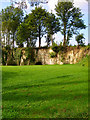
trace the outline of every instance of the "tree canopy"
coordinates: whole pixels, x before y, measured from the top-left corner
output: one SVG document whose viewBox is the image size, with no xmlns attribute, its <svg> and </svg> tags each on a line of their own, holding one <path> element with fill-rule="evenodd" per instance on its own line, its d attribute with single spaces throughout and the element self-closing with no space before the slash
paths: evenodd
<svg viewBox="0 0 90 120">
<path fill-rule="evenodd" d="M 69 41 L 73 34 L 78 34 L 78 30 L 83 29 L 87 28 L 86 27 L 86 24 L 85 26 L 83 19 L 82 21 L 83 14 L 82 14 L 80 9 L 75 7 L 74 6 L 72 2 L 58 2 L 58 4 L 57 4 L 55 9 L 56 11 L 56 13 L 60 21 L 60 23 L 61 31 L 60 31 L 62 35 L 64 35 L 63 45 L 65 45 L 63 46 L 67 45 L 68 41 Z"/>
<path fill-rule="evenodd" d="M 10 42 L 11 37 L 13 39 L 11 45 L 12 43 L 14 48 L 15 34 L 18 26 L 19 26 L 23 19 L 23 11 L 22 10 L 18 8 L 13 8 L 15 7 L 11 6 L 9 7 L 8 7 L 4 9 L 2 9 L 2 31 L 5 36 L 6 33 L 6 38 L 8 42 L 7 43 L 9 46 Z"/>
<path fill-rule="evenodd" d="M 47 47 L 52 41 L 52 45 L 54 41 L 53 36 L 55 33 L 60 32 L 64 36 L 63 41 L 63 46 L 64 46 L 68 45 L 71 38 L 72 38 L 73 34 L 78 35 L 79 35 L 80 30 L 85 29 L 86 27 L 86 26 L 83 19 L 82 20 L 83 14 L 82 15 L 81 10 L 78 8 L 74 7 L 74 4 L 71 2 L 58 2 L 58 3 L 55 8 L 56 12 L 56 15 L 47 11 L 41 7 L 37 6 L 30 12 L 32 13 L 26 14 L 24 16 L 23 8 L 21 7 L 16 7 L 16 9 L 13 5 L 8 7 L 4 9 L 3 8 L 1 13 L 2 17 L 2 29 L 3 45 L 9 45 L 9 46 L 14 48 L 15 44 L 15 40 L 16 41 L 16 45 L 20 46 L 18 47 L 23 47 L 26 42 L 27 47 L 35 47 L 37 40 L 39 40 L 39 47 L 41 47 L 41 42 L 43 37 L 45 36 L 47 44 Z M 24 5 L 26 4 L 22 4 L 22 6 Z"/>
<path fill-rule="evenodd" d="M 76 40 L 78 44 L 78 47 L 80 45 L 84 45 L 84 41 L 83 40 L 85 39 L 83 34 L 79 34 L 76 36 Z"/>
</svg>

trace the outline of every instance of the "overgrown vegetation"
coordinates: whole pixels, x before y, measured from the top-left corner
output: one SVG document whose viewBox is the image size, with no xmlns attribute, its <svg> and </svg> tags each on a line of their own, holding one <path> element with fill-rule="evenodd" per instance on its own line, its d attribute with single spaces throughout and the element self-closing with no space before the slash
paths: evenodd
<svg viewBox="0 0 90 120">
<path fill-rule="evenodd" d="M 50 58 L 54 58 L 58 55 L 54 52 L 51 52 L 50 54 Z"/>
<path fill-rule="evenodd" d="M 19 48 L 11 49 L 3 48 L 2 51 L 2 65 L 20 65 L 21 61 L 21 58 L 24 54 L 26 58 L 24 61 L 24 65 L 35 64 L 35 58 L 34 49 L 32 48 Z M 23 53 L 24 52 L 26 53 Z"/>
<path fill-rule="evenodd" d="M 23 63 L 22 65 L 32 65 L 36 64 L 36 59 L 40 56 L 37 56 L 38 50 L 38 49 L 26 47 L 27 48 L 18 48 L 10 49 L 10 47 L 5 47 L 7 48 L 3 48 L 2 51 L 2 65 L 21 65 L 21 62 L 23 58 Z M 81 56 L 82 58 L 86 56 L 84 55 L 87 55 L 90 49 L 90 46 L 86 46 L 80 47 L 78 48 L 77 46 L 73 46 L 65 47 L 60 44 L 59 46 L 55 43 L 54 42 L 52 47 L 51 47 L 53 51 L 53 52 L 48 53 L 48 52 L 46 53 L 50 55 L 50 58 L 57 58 L 57 55 L 60 55 L 60 61 L 66 64 L 65 59 L 66 54 L 67 52 L 73 50 L 77 50 L 75 51 L 82 49 L 84 51 Z M 78 60 L 77 62 L 79 62 L 79 57 Z M 48 48 L 43 48 L 46 49 Z"/>
<path fill-rule="evenodd" d="M 35 64 L 35 57 L 38 56 L 34 54 L 34 50 L 33 49 L 34 47 L 35 49 L 37 40 L 39 41 L 39 49 L 41 46 L 42 38 L 45 37 L 47 43 L 47 47 L 51 47 L 54 52 L 49 54 L 51 58 L 57 57 L 57 54 L 62 54 L 62 62 L 64 58 L 64 53 L 67 52 L 67 51 L 69 44 L 70 39 L 74 36 L 73 35 L 74 33 L 76 36 L 76 40 L 78 43 L 78 45 L 83 45 L 84 34 L 79 35 L 80 30 L 85 29 L 86 27 L 82 18 L 83 16 L 80 9 L 75 7 L 73 3 L 71 2 L 58 2 L 56 6 L 55 5 L 55 9 L 57 16 L 51 12 L 51 13 L 41 7 L 37 6 L 30 12 L 32 13 L 26 14 L 24 16 L 23 5 L 26 9 L 26 4 L 22 4 L 24 3 L 22 2 L 18 4 L 21 7 L 14 7 L 14 5 L 13 4 L 2 10 L 0 14 L 2 15 L 2 48 L 3 46 L 2 55 L 2 64 L 5 65 L 18 65 L 22 64 L 20 63 L 22 58 L 25 54 L 25 57 L 27 58 L 23 59 L 23 65 L 26 65 Z M 54 41 L 53 35 L 58 32 L 62 32 L 60 33 L 64 36 L 63 41 L 60 45 L 57 45 Z M 25 53 L 23 54 L 22 52 L 26 43 Z M 17 48 L 14 47 L 17 45 Z M 52 46 L 51 44 L 52 42 Z"/>
<path fill-rule="evenodd" d="M 88 56 L 89 55 L 85 55 L 87 56 L 81 59 L 83 60 L 79 61 L 78 65 L 85 66 L 87 66 L 88 68 L 89 63 L 90 55 Z"/>
</svg>

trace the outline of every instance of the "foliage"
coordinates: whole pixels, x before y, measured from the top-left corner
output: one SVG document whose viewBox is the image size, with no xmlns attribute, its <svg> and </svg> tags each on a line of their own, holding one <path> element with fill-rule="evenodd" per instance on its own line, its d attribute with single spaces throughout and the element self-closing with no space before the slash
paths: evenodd
<svg viewBox="0 0 90 120">
<path fill-rule="evenodd" d="M 54 42 L 52 46 L 51 47 L 54 52 L 58 53 L 59 51 L 59 46 Z"/>
<path fill-rule="evenodd" d="M 22 55 L 22 49 L 24 48 L 18 48 L 14 50 L 14 57 L 17 64 L 18 65 L 20 65 L 20 63 Z"/>
<path fill-rule="evenodd" d="M 32 34 L 34 37 L 38 37 L 39 39 L 39 48 L 41 45 L 41 39 L 46 32 L 45 24 L 45 20 L 47 15 L 47 13 L 45 9 L 42 9 L 42 7 L 35 7 L 35 9 L 34 11 L 33 9 L 31 14 L 29 14 L 29 16 L 26 21 L 27 21 L 28 25 L 29 25 L 29 29 L 31 29 L 32 33 Z"/>
<path fill-rule="evenodd" d="M 16 65 L 16 62 L 13 55 L 13 50 L 11 50 L 9 46 L 6 46 L 6 48 L 3 48 L 2 51 L 2 65 Z"/>
<path fill-rule="evenodd" d="M 86 38 L 84 38 L 83 34 L 79 34 L 76 36 L 76 40 L 78 44 L 79 47 L 79 45 L 84 46 L 84 42 L 82 41 Z"/>
<path fill-rule="evenodd" d="M 6 36 L 7 42 L 6 40 L 6 45 L 11 45 L 9 46 L 13 45 L 14 48 L 14 42 L 15 40 L 17 27 L 19 26 L 22 21 L 23 17 L 22 18 L 23 14 L 23 11 L 19 8 L 15 8 L 12 6 L 10 6 L 8 7 L 4 9 L 3 8 L 1 13 L 2 15 L 2 28 L 3 36 Z"/>
<path fill-rule="evenodd" d="M 25 51 L 26 61 L 28 61 L 29 59 L 30 64 L 34 64 L 35 62 L 35 56 L 33 48 L 29 47 L 31 48 L 26 48 Z"/>
<path fill-rule="evenodd" d="M 35 64 L 35 58 L 34 49 L 30 47 L 31 48 L 17 48 L 12 50 L 4 49 L 6 48 L 2 49 L 2 65 L 20 65 L 21 59 L 21 58 L 24 54 L 26 56 L 26 60 L 24 60 L 24 64 L 26 65 L 31 64 Z M 25 53 L 23 53 L 24 50 Z"/>
<path fill-rule="evenodd" d="M 53 45 L 53 40 L 51 36 L 52 35 L 58 32 L 59 30 L 60 32 L 60 28 L 59 25 L 60 27 L 59 20 L 60 19 L 56 18 L 56 17 L 53 13 L 49 13 L 49 11 L 46 17 L 45 23 L 47 32 L 47 44 L 51 41 Z M 49 37 L 49 38 L 48 39 L 48 37 Z"/>
<path fill-rule="evenodd" d="M 65 59 L 65 54 L 63 53 L 62 52 L 61 59 L 61 63 L 62 61 L 65 65 L 64 61 Z"/>
<path fill-rule="evenodd" d="M 51 45 L 52 50 L 56 53 L 60 53 L 65 52 L 67 48 L 61 44 L 59 46 L 54 42 L 52 46 Z"/>
<path fill-rule="evenodd" d="M 64 35 L 63 45 L 65 46 L 66 45 L 70 42 L 69 41 L 73 34 L 77 34 L 78 32 L 78 30 L 83 29 L 87 28 L 86 27 L 86 24 L 85 26 L 83 19 L 82 21 L 83 14 L 82 14 L 80 9 L 75 7 L 74 6 L 72 2 L 58 2 L 58 4 L 56 6 L 55 11 L 56 9 L 56 14 L 57 14 L 60 21 L 60 27 L 61 27 L 60 31 L 62 35 Z"/>
<path fill-rule="evenodd" d="M 85 66 L 90 67 L 88 66 L 89 64 L 90 55 L 87 55 L 81 59 L 77 64 L 83 66 Z"/>
<path fill-rule="evenodd" d="M 6 65 L 7 59 L 7 53 L 6 49 L 2 49 L 2 65 Z"/>
<path fill-rule="evenodd" d="M 17 64 L 13 58 L 14 57 L 10 57 L 7 62 L 7 65 L 14 66 L 18 65 Z"/>
<path fill-rule="evenodd" d="M 53 45 L 54 40 L 53 35 L 58 32 L 60 31 L 62 35 L 64 35 L 63 47 L 64 46 L 68 46 L 69 44 L 70 39 L 72 38 L 73 34 L 79 34 L 79 30 L 87 28 L 86 27 L 82 18 L 83 16 L 80 9 L 75 7 L 74 6 L 72 2 L 58 2 L 55 9 L 58 17 L 56 17 L 56 15 L 51 12 L 52 13 L 47 12 L 46 10 L 41 7 L 35 7 L 35 9 L 31 11 L 31 13 L 25 16 L 23 20 L 23 13 L 24 15 L 23 9 L 26 9 L 27 7 L 26 2 L 22 1 L 18 3 L 18 7 L 14 7 L 14 4 L 11 5 L 13 6 L 10 6 L 4 9 L 2 9 L 2 11 L 0 14 L 1 16 L 2 14 L 2 30 L 3 46 L 10 46 L 11 48 L 14 47 L 15 40 L 18 46 L 19 47 L 23 47 L 26 42 L 28 48 L 29 47 L 35 47 L 37 39 L 39 39 L 39 47 L 41 47 L 41 40 L 44 35 L 46 35 L 46 38 L 47 46 L 49 46 L 51 41 Z M 6 41 L 5 39 L 6 37 Z"/>
<path fill-rule="evenodd" d="M 47 36 L 45 36 L 47 44 L 47 46 L 49 46 L 51 41 L 51 37 L 50 33 L 47 33 Z"/>
<path fill-rule="evenodd" d="M 26 44 L 27 42 L 27 47 L 35 47 L 36 42 L 36 38 L 33 34 L 34 30 L 33 32 L 32 25 L 31 27 L 29 23 L 29 26 L 26 20 L 27 18 L 28 20 L 28 16 L 26 19 L 25 17 L 25 22 L 21 23 L 19 27 L 18 26 L 17 35 L 17 40 L 16 41 L 18 46 L 19 44 L 19 47 L 23 47 L 25 42 Z"/>
<path fill-rule="evenodd" d="M 57 54 L 55 52 L 51 52 L 50 54 L 50 58 L 52 58 L 56 57 Z"/>
</svg>

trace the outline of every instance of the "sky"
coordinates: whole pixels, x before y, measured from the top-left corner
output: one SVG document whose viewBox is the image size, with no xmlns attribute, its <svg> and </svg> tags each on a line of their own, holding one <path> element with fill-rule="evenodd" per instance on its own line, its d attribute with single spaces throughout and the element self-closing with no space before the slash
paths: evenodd
<svg viewBox="0 0 90 120">
<path fill-rule="evenodd" d="M 80 8 L 82 13 L 84 14 L 83 19 L 86 26 L 88 26 L 88 2 L 85 0 L 72 0 L 74 1 L 74 5 L 75 7 L 79 7 Z M 57 4 L 58 0 L 49 0 L 48 4 L 44 4 L 41 6 L 47 10 L 47 11 L 51 12 L 51 11 L 55 14 L 56 13 L 54 9 L 55 9 L 55 5 Z M 10 0 L 0 0 L 0 10 L 3 8 L 5 8 L 10 5 L 11 5 L 11 4 Z M 58 44 L 63 41 L 63 37 L 59 31 L 57 34 L 53 35 L 53 38 L 55 38 L 55 42 L 59 43 Z M 88 44 L 88 27 L 84 30 L 80 30 L 80 33 L 83 33 L 85 38 L 85 44 Z M 34 10 L 34 7 L 32 8 L 29 3 L 30 0 L 26 0 L 26 2 L 28 6 L 26 12 L 28 15 L 30 13 L 33 8 Z M 75 40 L 75 35 L 72 36 L 74 37 L 70 40 L 70 44 L 75 45 L 77 45 L 77 42 Z M 46 45 L 45 42 L 45 38 L 42 38 L 42 43 L 41 44 L 42 46 Z M 37 42 L 37 47 L 38 45 L 38 40 Z M 15 1 L 19 1 L 21 0 L 17 0 Z"/>
</svg>

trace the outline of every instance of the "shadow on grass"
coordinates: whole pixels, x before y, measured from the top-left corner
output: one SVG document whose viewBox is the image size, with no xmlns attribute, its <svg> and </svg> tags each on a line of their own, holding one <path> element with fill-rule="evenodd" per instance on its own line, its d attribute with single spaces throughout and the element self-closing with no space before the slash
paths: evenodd
<svg viewBox="0 0 90 120">
<path fill-rule="evenodd" d="M 72 87 L 72 91 L 71 92 L 64 89 L 64 91 L 61 87 L 60 89 L 62 90 L 58 90 L 61 92 L 57 94 L 58 91 L 55 91 L 57 92 L 53 94 L 51 91 L 50 94 L 46 92 L 43 93 L 43 88 L 42 89 L 42 91 L 41 89 L 39 90 L 40 89 L 38 87 L 40 86 L 41 87 L 43 86 L 50 87 L 51 84 L 53 86 L 58 85 L 65 85 L 69 84 L 73 85 L 71 84 L 76 84 L 77 82 L 77 81 L 72 81 L 74 82 L 60 83 L 54 83 L 50 84 L 52 83 L 49 84 L 37 85 L 32 86 L 34 85 L 28 86 L 30 85 L 26 86 L 18 86 L 10 87 L 4 90 L 9 91 L 11 92 L 4 93 L 2 99 L 3 101 L 8 100 L 14 101 L 28 99 L 30 101 L 37 101 L 44 100 L 57 99 L 61 99 L 65 100 L 63 99 L 68 99 L 72 100 L 74 96 L 78 96 L 76 94 L 80 94 L 81 96 L 82 94 L 79 93 L 80 91 L 77 92 L 76 90 L 74 91 Z M 33 93 L 33 90 L 30 95 L 29 93 L 30 93 L 30 89 L 32 89 L 34 88 L 31 87 L 37 87 L 37 88 L 36 92 L 35 93 L 35 89 Z M 78 84 L 81 83 L 85 83 L 85 81 L 79 81 L 78 80 Z M 26 90 L 28 91 L 22 92 L 23 89 L 26 89 L 28 89 Z M 17 88 L 19 91 L 16 91 Z M 40 91 L 40 90 L 41 90 L 42 92 L 40 93 Z M 87 94 L 84 95 L 84 96 L 86 95 L 87 97 Z M 46 88 L 45 88 L 46 90 L 48 89 Z M 37 92 L 38 89 L 39 92 Z M 26 88 L 31 88 L 29 89 Z M 75 91 L 76 93 L 74 94 Z M 85 90 L 87 90 L 86 88 Z M 20 89 L 22 90 L 19 90 Z"/>
<path fill-rule="evenodd" d="M 72 81 L 68 82 L 64 81 L 66 82 L 61 83 L 63 82 L 58 82 L 54 83 L 56 82 L 52 83 L 41 83 L 43 84 L 39 83 L 41 84 L 31 85 L 22 85 L 24 84 L 17 85 L 6 87 L 2 88 L 6 90 L 11 90 L 23 88 L 30 88 L 30 90 L 33 86 L 33 88 L 36 87 L 43 87 L 47 86 L 45 87 L 54 86 L 63 85 L 67 85 L 71 84 L 71 85 L 75 84 L 86 83 L 86 81 Z"/>
<path fill-rule="evenodd" d="M 80 93 L 82 94 L 74 92 L 73 91 L 73 95 L 72 93 L 68 94 L 70 92 L 65 92 L 63 91 L 61 95 L 57 94 L 58 95 L 53 95 L 53 92 L 52 95 L 47 95 L 47 94 L 43 96 L 40 94 L 34 94 L 30 96 L 22 95 L 18 94 L 20 95 L 14 95 L 10 93 L 5 95 L 4 94 L 3 101 L 13 101 L 15 104 L 15 102 L 17 103 L 18 101 L 18 104 L 20 100 L 21 103 L 24 99 L 24 101 L 28 101 L 28 103 L 23 104 L 24 106 L 24 108 L 19 107 L 19 104 L 18 105 L 18 106 L 13 105 L 12 104 L 13 108 L 10 108 L 10 106 L 8 106 L 4 108 L 4 104 L 3 106 L 3 110 L 5 110 L 9 112 L 10 109 L 13 109 L 13 112 L 16 111 L 21 114 L 24 114 L 28 116 L 29 115 L 30 117 L 30 113 L 32 115 L 44 114 L 45 116 L 45 113 L 52 114 L 52 111 L 50 111 L 50 106 L 49 106 L 42 102 L 46 101 L 50 102 L 54 100 L 58 100 L 58 103 L 58 104 L 62 105 L 63 102 L 63 104 L 65 103 L 67 105 L 66 103 L 70 104 L 71 101 L 73 101 L 73 102 L 77 100 L 78 101 L 79 101 L 81 105 L 82 101 L 81 103 L 82 99 L 85 100 L 86 100 L 87 96 L 87 94 L 85 93 Z M 78 118 L 82 117 L 80 118 L 85 117 L 83 118 L 87 117 L 87 112 L 86 114 L 80 113 L 76 112 L 78 113 L 74 113 L 76 114 L 73 116 L 73 114 L 69 114 L 73 117 L 80 117 Z M 35 106 L 32 105 L 34 104 L 31 104 L 36 102 L 39 101 L 43 103 L 43 106 L 42 105 L 41 103 L 38 107 L 37 102 Z M 73 110 L 76 104 L 71 104 L 69 110 L 72 111 L 72 108 Z M 53 105 L 56 107 L 56 108 L 57 109 L 55 110 L 59 110 L 57 108 L 56 106 L 57 106 L 57 104 L 56 104 L 57 102 L 56 102 L 52 104 L 51 102 L 51 106 L 53 107 Z M 28 105 L 29 103 L 32 107 L 31 109 Z M 66 111 L 65 115 L 66 113 L 68 116 L 68 111 Z M 60 103 L 59 99 L 60 101 L 62 98 L 62 102 Z M 63 113 L 62 109 L 61 108 L 61 113 Z M 68 109 L 68 105 L 66 108 L 66 110 Z M 43 107 L 44 105 L 44 108 L 41 107 Z M 78 108 L 80 107 L 79 105 Z M 42 108 L 41 110 L 39 109 Z M 20 117 L 19 115 L 18 118 Z M 55 111 L 56 113 L 57 111 Z M 59 117 L 61 117 L 60 115 Z"/>
<path fill-rule="evenodd" d="M 6 80 L 10 79 L 8 78 L 13 78 L 14 76 L 14 78 L 18 76 L 20 74 L 17 72 L 10 72 L 6 71 L 8 72 L 4 71 L 4 73 L 2 70 L 2 81 L 3 83 L 7 81 Z"/>
</svg>

